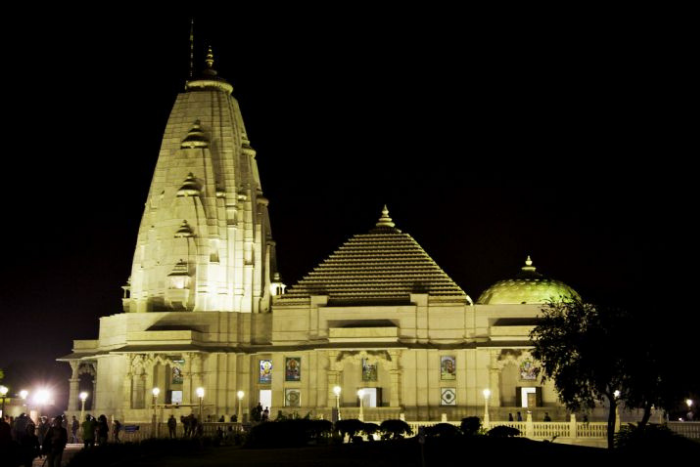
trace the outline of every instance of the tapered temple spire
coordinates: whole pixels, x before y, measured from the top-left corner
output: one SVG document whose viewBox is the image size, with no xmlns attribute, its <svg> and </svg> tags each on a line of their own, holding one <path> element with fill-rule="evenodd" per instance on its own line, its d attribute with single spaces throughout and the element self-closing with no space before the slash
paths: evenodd
<svg viewBox="0 0 700 467">
<path fill-rule="evenodd" d="M 129 296 L 124 302 L 125 312 L 173 311 L 204 311 L 269 312 L 271 299 L 270 285 L 276 272 L 274 244 L 270 228 L 266 199 L 263 194 L 257 167 L 256 154 L 250 144 L 238 103 L 232 95 L 233 87 L 214 70 L 214 54 L 211 45 L 207 52 L 203 73 L 187 82 L 186 91 L 178 96 L 165 130 L 159 157 L 139 232 L 130 281 Z M 171 279 L 175 269 L 178 279 Z"/>
</svg>

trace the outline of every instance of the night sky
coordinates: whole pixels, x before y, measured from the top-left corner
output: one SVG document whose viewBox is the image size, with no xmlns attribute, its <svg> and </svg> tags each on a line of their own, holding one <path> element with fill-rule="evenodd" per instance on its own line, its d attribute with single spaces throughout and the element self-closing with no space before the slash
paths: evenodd
<svg viewBox="0 0 700 467">
<path fill-rule="evenodd" d="M 397 227 L 411 234 L 437 262 L 475 301 L 490 284 L 516 274 L 529 254 L 541 273 L 566 282 L 588 300 L 625 304 L 650 323 L 647 338 L 686 341 L 698 331 L 689 270 L 695 263 L 696 171 L 690 164 L 697 152 L 697 92 L 691 76 L 690 42 L 683 29 L 633 31 L 616 24 L 513 25 L 515 20 L 421 16 L 420 12 L 392 20 L 361 14 L 334 16 L 322 20 L 287 20 L 228 14 L 197 17 L 197 64 L 202 65 L 205 43 L 213 43 L 219 73 L 233 84 L 259 165 L 283 278 L 291 286 L 351 236 L 371 229 L 386 202 Z M 185 15 L 165 19 L 104 13 L 88 24 L 73 12 L 61 10 L 43 20 L 25 16 L 11 21 L 13 41 L 5 58 L 3 181 L 7 194 L 4 204 L 0 366 L 16 389 L 54 380 L 67 387 L 68 366 L 53 361 L 71 350 L 72 340 L 97 338 L 99 317 L 121 312 L 121 288 L 129 274 L 139 224 L 169 111 L 187 76 L 189 60 L 189 20 Z"/>
</svg>

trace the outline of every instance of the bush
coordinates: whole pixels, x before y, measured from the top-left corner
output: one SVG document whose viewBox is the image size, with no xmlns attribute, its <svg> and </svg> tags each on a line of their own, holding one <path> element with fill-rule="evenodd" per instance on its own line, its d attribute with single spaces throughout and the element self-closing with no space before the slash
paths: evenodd
<svg viewBox="0 0 700 467">
<path fill-rule="evenodd" d="M 372 435 L 380 431 L 380 426 L 374 423 L 364 423 L 361 431 L 366 435 L 372 440 Z"/>
<path fill-rule="evenodd" d="M 383 433 L 382 439 L 402 439 L 404 434 L 410 435 L 413 433 L 411 428 L 405 421 L 398 419 L 394 419 L 390 420 L 386 420 L 381 423 L 380 429 Z"/>
<path fill-rule="evenodd" d="M 643 426 L 638 426 L 631 424 L 621 427 L 619 432 L 615 434 L 614 444 L 617 449 L 627 451 L 640 453 L 651 452 L 672 452 L 677 453 L 693 447 L 697 449 L 696 443 L 681 436 L 670 430 L 666 425 L 650 424 Z"/>
<path fill-rule="evenodd" d="M 425 436 L 430 437 L 437 437 L 448 438 L 455 437 L 461 435 L 461 431 L 455 426 L 451 424 L 447 423 L 439 423 L 433 426 L 425 428 Z"/>
<path fill-rule="evenodd" d="M 488 436 L 500 438 L 506 438 L 519 436 L 522 433 L 519 429 L 503 425 L 502 426 L 498 426 L 491 429 L 487 432 Z"/>
<path fill-rule="evenodd" d="M 478 434 L 481 427 L 481 419 L 478 417 L 467 417 L 462 420 L 460 427 L 463 433 L 468 436 L 474 436 Z"/>
<path fill-rule="evenodd" d="M 357 419 L 347 419 L 345 420 L 338 420 L 335 424 L 335 430 L 339 431 L 343 437 L 346 435 L 352 438 L 358 433 L 363 431 L 365 424 L 361 421 Z"/>
</svg>

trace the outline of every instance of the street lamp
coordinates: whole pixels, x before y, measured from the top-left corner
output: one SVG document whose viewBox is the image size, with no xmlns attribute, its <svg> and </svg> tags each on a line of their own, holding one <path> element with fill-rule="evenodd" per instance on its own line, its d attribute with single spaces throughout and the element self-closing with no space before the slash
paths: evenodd
<svg viewBox="0 0 700 467">
<path fill-rule="evenodd" d="M 85 403 L 85 402 L 88 397 L 88 393 L 86 392 L 82 392 L 78 395 L 81 401 L 81 411 L 80 418 L 81 424 L 84 419 Z"/>
<path fill-rule="evenodd" d="M 488 402 L 491 392 L 489 389 L 484 389 L 483 392 L 484 397 L 485 401 L 484 422 L 484 427 L 487 428 L 489 427 L 490 423 L 489 407 Z"/>
<path fill-rule="evenodd" d="M 357 394 L 359 398 L 360 404 L 359 417 L 358 417 L 360 421 L 364 421 L 363 418 L 363 400 L 365 393 L 364 389 L 359 389 L 361 390 L 358 390 Z"/>
<path fill-rule="evenodd" d="M 1 410 L 3 420 L 5 417 L 5 411 L 4 409 L 5 405 L 5 401 L 6 395 L 9 389 L 5 386 L 0 386 L 0 395 L 2 395 L 2 410 Z"/>
<path fill-rule="evenodd" d="M 335 387 L 334 385 L 333 391 L 336 397 L 336 401 L 337 417 L 338 420 L 341 420 L 340 411 L 339 399 L 341 391 L 341 387 L 336 385 Z"/>
<path fill-rule="evenodd" d="M 160 392 L 160 390 L 157 386 L 152 389 L 153 399 L 153 433 L 154 437 L 158 437 L 157 409 L 157 399 Z"/>
<path fill-rule="evenodd" d="M 243 392 L 242 390 L 237 392 L 237 396 L 239 401 L 238 408 L 238 422 L 242 424 L 242 400 L 244 396 L 244 390 Z"/>
<path fill-rule="evenodd" d="M 693 400 L 691 399 L 686 399 L 686 403 L 688 407 L 688 421 L 693 421 L 693 415 L 692 410 Z"/>
<path fill-rule="evenodd" d="M 204 393 L 205 392 L 203 387 L 199 387 L 196 389 L 196 393 L 199 399 L 199 418 L 201 424 L 203 421 L 202 409 Z"/>
</svg>

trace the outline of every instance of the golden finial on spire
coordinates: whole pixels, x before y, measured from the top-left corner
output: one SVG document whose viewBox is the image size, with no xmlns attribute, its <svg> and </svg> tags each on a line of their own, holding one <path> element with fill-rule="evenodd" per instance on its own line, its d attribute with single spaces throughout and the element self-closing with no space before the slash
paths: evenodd
<svg viewBox="0 0 700 467">
<path fill-rule="evenodd" d="M 395 227 L 395 223 L 394 223 L 389 215 L 389 211 L 386 205 L 385 204 L 382 210 L 382 214 L 379 220 L 376 225 L 378 227 Z"/>
<path fill-rule="evenodd" d="M 533 266 L 533 262 L 530 256 L 529 254 L 525 262 L 525 266 L 522 267 L 522 270 L 525 271 L 534 271 L 537 269 Z"/>
<path fill-rule="evenodd" d="M 207 53 L 205 62 L 207 66 L 207 68 L 212 69 L 214 64 L 214 57 L 212 47 L 210 44 L 208 47 L 208 51 Z"/>
</svg>

